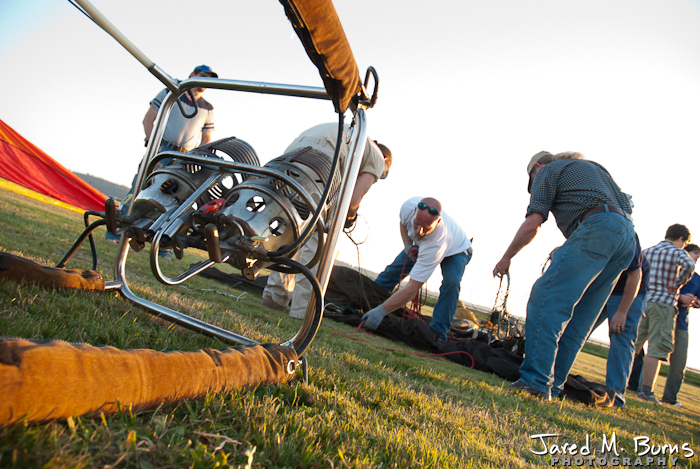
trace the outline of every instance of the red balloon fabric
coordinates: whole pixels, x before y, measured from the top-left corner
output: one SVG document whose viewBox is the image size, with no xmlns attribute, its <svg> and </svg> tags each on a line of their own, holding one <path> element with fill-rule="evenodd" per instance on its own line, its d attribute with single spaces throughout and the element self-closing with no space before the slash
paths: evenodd
<svg viewBox="0 0 700 469">
<path fill-rule="evenodd" d="M 0 177 L 37 192 L 85 210 L 103 211 L 106 196 L 57 162 L 45 153 L 24 138 L 0 119 Z"/>
</svg>

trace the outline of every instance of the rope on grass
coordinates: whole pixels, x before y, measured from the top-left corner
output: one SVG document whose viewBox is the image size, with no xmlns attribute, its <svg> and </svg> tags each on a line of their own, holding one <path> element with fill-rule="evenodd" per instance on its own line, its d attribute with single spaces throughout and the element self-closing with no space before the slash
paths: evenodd
<svg viewBox="0 0 700 469">
<path fill-rule="evenodd" d="M 218 294 L 221 295 L 229 297 L 234 298 L 238 301 L 242 298 L 246 296 L 247 296 L 247 292 L 243 292 L 239 295 L 237 296 L 232 294 L 221 292 L 217 290 L 211 289 L 197 289 L 197 290 L 189 288 L 183 285 L 178 286 L 184 290 L 192 291 L 213 292 Z"/>
<path fill-rule="evenodd" d="M 372 305 L 367 294 L 364 287 L 364 283 L 362 279 L 362 273 L 361 260 L 359 246 L 365 243 L 369 238 L 369 233 L 363 241 L 358 242 L 352 237 L 352 233 L 353 233 L 357 225 L 357 220 L 350 228 L 344 229 L 344 232 L 350 241 L 355 245 L 357 253 L 358 276 L 360 287 L 361 293 L 362 291 L 361 305 L 367 304 L 368 305 Z M 365 223 L 369 230 L 369 226 L 365 219 Z M 361 217 L 358 213 L 358 221 Z M 363 313 L 365 312 L 360 308 Z"/>
</svg>

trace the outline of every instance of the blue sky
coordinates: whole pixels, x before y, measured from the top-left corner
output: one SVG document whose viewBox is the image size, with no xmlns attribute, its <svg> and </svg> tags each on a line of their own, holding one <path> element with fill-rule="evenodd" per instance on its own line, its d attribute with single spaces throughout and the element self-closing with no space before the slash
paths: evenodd
<svg viewBox="0 0 700 469">
<path fill-rule="evenodd" d="M 368 269 L 381 270 L 401 247 L 397 225 L 399 205 L 412 195 L 435 196 L 473 239 L 475 252 L 462 283 L 462 299 L 491 306 L 499 284 L 490 273 L 522 221 L 528 201 L 525 165 L 536 151 L 578 151 L 607 168 L 624 191 L 634 195 L 636 224 L 643 248 L 658 243 L 671 223 L 685 223 L 700 241 L 700 224 L 694 211 L 696 178 L 700 167 L 697 139 L 700 117 L 700 2 L 696 0 L 557 0 L 435 1 L 428 3 L 409 0 L 399 3 L 360 0 L 334 2 L 362 73 L 371 64 L 380 74 L 379 104 L 368 113 L 370 135 L 391 147 L 396 161 L 388 179 L 375 184 L 359 210 L 369 239 L 361 248 L 359 262 Z M 133 57 L 65 0 L 0 0 L 0 85 L 4 90 L 0 118 L 70 169 L 128 185 L 144 152 L 141 121 L 150 101 L 162 87 Z M 94 0 L 93 4 L 162 69 L 174 77 L 185 78 L 195 65 L 207 63 L 224 78 L 317 86 L 323 86 L 277 1 Z M 307 127 L 336 119 L 329 103 L 210 90 L 205 95 L 215 106 L 216 138 L 234 135 L 251 143 L 264 162 L 280 155 L 290 140 Z M 553 221 L 548 221 L 534 242 L 513 259 L 509 310 L 523 315 L 530 288 L 550 250 L 564 241 Z M 341 242 L 341 260 L 359 263 L 353 245 Z M 700 321 L 691 316 L 691 334 L 700 332 Z M 441 278 L 437 272 L 428 283 L 436 291 Z"/>
</svg>

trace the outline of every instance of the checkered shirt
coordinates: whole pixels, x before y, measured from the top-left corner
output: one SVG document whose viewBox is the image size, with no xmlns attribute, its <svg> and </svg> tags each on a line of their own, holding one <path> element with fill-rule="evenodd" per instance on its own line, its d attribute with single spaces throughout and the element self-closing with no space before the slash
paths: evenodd
<svg viewBox="0 0 700 469">
<path fill-rule="evenodd" d="M 565 159 L 555 161 L 544 165 L 535 176 L 531 189 L 531 197 L 526 216 L 535 213 L 541 214 L 546 222 L 550 211 L 555 217 L 557 225 L 567 239 L 578 226 L 580 217 L 592 208 L 605 204 L 614 205 L 631 215 L 632 210 L 628 200 L 604 167 L 593 161 Z"/>
<path fill-rule="evenodd" d="M 665 304 L 675 307 L 678 297 L 678 289 L 688 281 L 694 270 L 695 264 L 685 250 L 676 247 L 669 241 L 664 240 L 658 244 L 643 251 L 644 255 L 650 263 L 649 282 L 646 301 Z M 676 289 L 676 294 L 668 293 L 667 285 L 673 285 Z"/>
</svg>

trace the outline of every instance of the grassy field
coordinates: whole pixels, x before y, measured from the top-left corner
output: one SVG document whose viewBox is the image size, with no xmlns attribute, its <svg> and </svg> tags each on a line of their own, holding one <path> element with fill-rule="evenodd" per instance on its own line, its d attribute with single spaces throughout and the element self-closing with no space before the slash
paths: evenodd
<svg viewBox="0 0 700 469">
<path fill-rule="evenodd" d="M 117 415 L 94 418 L 79 417 L 39 425 L 17 424 L 0 428 L 0 467 L 209 468 L 219 467 L 340 468 L 520 468 L 560 466 L 552 457 L 538 454 L 543 446 L 533 434 L 557 434 L 547 444 L 586 444 L 599 453 L 603 438 L 617 437 L 617 450 L 633 464 L 645 447 L 635 448 L 635 438 L 648 437 L 651 445 L 688 445 L 696 454 L 700 449 L 700 389 L 684 384 L 680 398 L 686 407 L 653 406 L 628 395 L 628 405 L 623 410 L 599 409 L 568 401 L 543 402 L 511 391 L 503 379 L 451 363 L 414 355 L 410 348 L 326 320 L 306 355 L 311 366 L 308 386 L 297 377 L 289 384 L 219 394 L 153 412 L 135 413 L 126 408 Z M 114 292 L 50 291 L 31 285 L 0 282 L 0 335 L 33 338 L 52 338 L 125 348 L 147 348 L 164 351 L 224 347 L 228 345 L 155 319 Z M 126 272 L 134 293 L 264 343 L 288 340 L 298 329 L 297 321 L 259 306 L 260 297 L 195 277 L 180 287 L 164 287 L 150 274 L 147 251 L 130 254 Z M 7 192 L 0 192 L 0 249 L 49 265 L 55 265 L 82 231 L 82 216 Z M 605 367 L 603 358 L 582 353 L 573 372 L 602 383 Z M 101 229 L 97 237 L 100 271 L 111 280 L 116 245 L 106 242 Z M 699 466 L 700 457 L 681 450 L 676 467 Z M 90 256 L 86 246 L 67 267 L 90 268 Z M 184 260 L 167 264 L 173 271 L 201 258 L 200 254 L 187 252 Z M 587 467 L 603 467 L 602 460 L 580 461 Z M 648 453 L 638 461 L 654 468 L 658 458 L 647 464 Z"/>
</svg>

